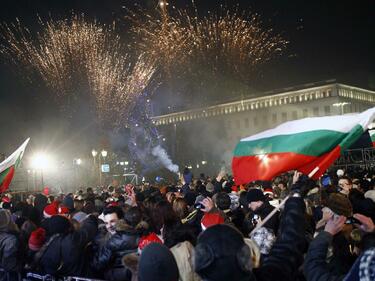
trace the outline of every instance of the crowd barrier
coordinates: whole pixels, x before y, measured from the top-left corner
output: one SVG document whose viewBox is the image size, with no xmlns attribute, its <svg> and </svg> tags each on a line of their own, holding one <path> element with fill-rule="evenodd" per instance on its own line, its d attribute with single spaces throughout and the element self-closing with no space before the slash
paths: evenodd
<svg viewBox="0 0 375 281">
<path fill-rule="evenodd" d="M 23 279 L 23 281 L 39 281 L 37 280 L 46 281 L 104 281 L 106 280 L 94 279 L 87 278 L 81 277 L 69 276 L 61 278 L 62 277 L 57 278 L 51 275 L 42 275 L 35 273 L 30 272 L 26 274 L 26 279 Z"/>
</svg>

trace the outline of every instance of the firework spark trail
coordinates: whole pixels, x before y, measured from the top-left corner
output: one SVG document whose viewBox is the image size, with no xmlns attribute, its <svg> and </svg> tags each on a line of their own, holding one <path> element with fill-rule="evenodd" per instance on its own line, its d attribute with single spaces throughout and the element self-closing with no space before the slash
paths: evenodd
<svg viewBox="0 0 375 281">
<path fill-rule="evenodd" d="M 207 67 L 214 73 L 228 69 L 232 74 L 239 75 L 246 73 L 277 55 L 281 54 L 289 43 L 279 35 L 274 33 L 272 29 L 262 28 L 262 23 L 259 16 L 248 13 L 231 12 L 222 7 L 220 12 L 215 14 L 209 13 L 205 16 L 200 17 L 195 6 L 195 12 L 192 13 L 185 9 L 172 9 L 173 14 L 154 16 L 143 11 L 131 12 L 127 18 L 131 19 L 134 24 L 132 31 L 138 43 L 137 47 L 145 52 L 155 60 L 162 69 L 167 69 L 167 73 L 175 73 L 176 69 L 190 70 L 192 66 L 202 66 Z"/>
<path fill-rule="evenodd" d="M 29 30 L 21 25 L 19 21 L 15 24 L 1 26 L 2 31 L 1 35 L 6 44 L 0 48 L 1 53 L 5 54 L 14 61 L 36 71 L 47 85 L 54 90 L 59 98 L 68 98 L 73 100 L 78 95 L 86 94 L 88 98 L 93 98 L 97 112 L 101 120 L 116 126 L 125 126 L 128 120 L 124 112 L 132 111 L 136 99 L 142 93 L 149 83 L 154 72 L 154 68 L 152 62 L 141 55 L 134 60 L 124 52 L 120 37 L 116 35 L 114 25 L 107 26 L 96 23 L 89 23 L 82 17 L 74 16 L 69 20 L 51 21 L 45 22 L 40 20 L 41 32 L 34 38 Z"/>
</svg>

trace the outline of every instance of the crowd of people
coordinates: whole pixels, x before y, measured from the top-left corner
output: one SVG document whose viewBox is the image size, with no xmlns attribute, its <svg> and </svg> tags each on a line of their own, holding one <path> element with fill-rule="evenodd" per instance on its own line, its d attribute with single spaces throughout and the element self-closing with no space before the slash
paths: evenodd
<svg viewBox="0 0 375 281">
<path fill-rule="evenodd" d="M 322 177 L 318 182 L 296 172 L 280 175 L 271 182 L 254 182 L 240 186 L 236 185 L 231 177 L 221 172 L 214 178 L 203 176 L 196 177 L 186 168 L 181 179 L 176 185 L 159 186 L 147 184 L 103 187 L 94 189 L 89 187 L 70 194 L 31 194 L 23 201 L 16 195 L 2 194 L 0 208 L 0 280 L 30 280 L 41 278 L 53 280 L 61 280 L 76 277 L 104 280 L 143 281 L 204 281 L 303 280 L 312 281 L 357 280 L 364 281 L 375 280 L 375 176 L 367 171 L 335 171 Z"/>
</svg>

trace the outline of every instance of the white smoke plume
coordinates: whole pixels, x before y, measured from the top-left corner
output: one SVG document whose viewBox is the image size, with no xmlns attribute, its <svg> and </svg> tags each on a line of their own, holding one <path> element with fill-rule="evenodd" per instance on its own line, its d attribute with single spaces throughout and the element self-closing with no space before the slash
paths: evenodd
<svg viewBox="0 0 375 281">
<path fill-rule="evenodd" d="M 152 155 L 156 157 L 161 163 L 166 168 L 170 171 L 176 173 L 178 173 L 179 169 L 178 165 L 174 164 L 165 150 L 165 149 L 158 145 L 152 149 Z"/>
</svg>

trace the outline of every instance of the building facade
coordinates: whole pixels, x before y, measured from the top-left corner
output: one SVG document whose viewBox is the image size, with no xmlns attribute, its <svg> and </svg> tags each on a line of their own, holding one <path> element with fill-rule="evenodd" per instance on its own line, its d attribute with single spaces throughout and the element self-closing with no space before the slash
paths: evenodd
<svg viewBox="0 0 375 281">
<path fill-rule="evenodd" d="M 171 154 L 174 161 L 183 166 L 188 166 L 195 170 L 201 170 L 207 173 L 212 173 L 225 166 L 229 169 L 233 150 L 241 138 L 249 136 L 264 130 L 272 128 L 284 122 L 309 117 L 336 115 L 363 111 L 375 105 L 375 91 L 368 90 L 330 81 L 324 83 L 303 85 L 297 88 L 288 88 L 264 93 L 259 97 L 240 100 L 202 108 L 153 117 L 152 122 L 158 127 L 159 131 L 165 138 L 166 145 Z"/>
</svg>

